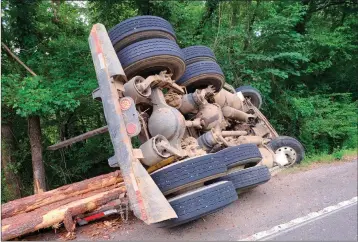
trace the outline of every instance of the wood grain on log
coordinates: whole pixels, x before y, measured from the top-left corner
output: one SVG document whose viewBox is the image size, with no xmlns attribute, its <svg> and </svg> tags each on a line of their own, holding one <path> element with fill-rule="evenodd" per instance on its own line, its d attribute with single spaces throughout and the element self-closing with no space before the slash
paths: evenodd
<svg viewBox="0 0 358 242">
<path fill-rule="evenodd" d="M 66 204 L 48 211 L 50 207 L 57 206 L 56 204 L 51 204 L 51 205 L 28 213 L 24 213 L 8 218 L 2 220 L 2 239 L 7 240 L 15 238 L 28 233 L 33 232 L 40 229 L 49 227 L 60 222 L 64 221 L 66 215 L 68 219 L 68 211 L 70 211 L 72 217 L 83 213 L 92 211 L 97 208 L 113 200 L 117 199 L 121 193 L 126 192 L 126 188 L 123 186 L 107 191 Z"/>
<path fill-rule="evenodd" d="M 123 181 L 120 171 L 116 171 L 111 173 L 99 176 L 75 183 L 60 187 L 56 189 L 47 192 L 26 197 L 12 201 L 2 205 L 1 213 L 2 219 L 7 218 L 14 216 L 18 214 L 29 212 L 34 210 L 56 202 L 70 198 L 74 198 L 79 195 L 83 194 L 116 184 L 117 184 Z"/>
</svg>

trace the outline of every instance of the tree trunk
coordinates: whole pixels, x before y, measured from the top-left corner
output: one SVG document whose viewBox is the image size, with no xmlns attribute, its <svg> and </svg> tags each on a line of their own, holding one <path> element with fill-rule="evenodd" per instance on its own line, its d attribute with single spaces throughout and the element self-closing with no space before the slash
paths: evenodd
<svg viewBox="0 0 358 242">
<path fill-rule="evenodd" d="M 16 199 L 21 197 L 20 180 L 16 173 L 11 169 L 11 166 L 16 163 L 13 155 L 14 149 L 14 137 L 11 129 L 11 125 L 3 123 L 1 126 L 1 141 L 2 139 L 1 148 L 1 166 L 4 173 L 5 181 L 5 185 L 9 193 L 7 198 L 10 200 Z"/>
<path fill-rule="evenodd" d="M 77 215 L 92 211 L 97 208 L 111 201 L 118 199 L 120 194 L 126 192 L 126 190 L 124 186 L 106 191 L 84 198 L 69 203 L 61 206 L 54 204 L 50 206 L 27 213 L 22 214 L 2 220 L 2 240 L 9 240 L 31 232 L 57 224 L 65 220 L 72 220 L 73 217 Z"/>
<path fill-rule="evenodd" d="M 45 192 L 46 190 L 45 171 L 42 156 L 42 145 L 41 143 L 42 139 L 40 121 L 40 117 L 38 116 L 29 116 L 28 119 L 28 133 L 30 141 L 31 150 L 32 158 L 33 176 L 34 182 L 34 190 L 35 194 Z"/>
<path fill-rule="evenodd" d="M 150 11 L 151 5 L 150 0 L 137 0 L 135 1 L 138 8 L 139 13 L 142 15 L 150 15 Z"/>
<path fill-rule="evenodd" d="M 120 170 L 113 172 L 85 180 L 75 183 L 63 186 L 53 190 L 39 194 L 34 195 L 26 197 L 6 203 L 1 206 L 1 215 L 2 219 L 14 216 L 23 213 L 29 212 L 34 210 L 59 201 L 67 199 L 70 197 L 74 197 L 97 190 L 103 188 L 108 188 L 121 183 L 123 181 Z"/>
<path fill-rule="evenodd" d="M 252 36 L 253 32 L 252 34 L 253 27 L 257 13 L 260 4 L 260 0 L 257 0 L 255 9 L 252 14 L 249 18 L 247 25 L 247 32 L 246 36 L 244 40 L 244 44 L 243 49 L 245 52 L 248 48 L 249 47 Z M 249 2 L 250 6 L 252 4 L 250 0 Z"/>
<path fill-rule="evenodd" d="M 195 36 L 199 35 L 202 31 L 207 21 L 209 21 L 211 18 L 216 9 L 219 5 L 219 0 L 209 0 L 207 1 L 206 2 L 206 11 L 199 23 L 195 33 L 194 36 Z"/>
<path fill-rule="evenodd" d="M 301 4 L 306 7 L 307 7 L 307 9 L 305 13 L 300 21 L 296 23 L 295 30 L 298 33 L 304 35 L 306 32 L 306 25 L 307 23 L 310 19 L 312 14 L 311 11 L 313 7 L 314 3 L 314 1 L 310 0 L 301 0 Z"/>
</svg>

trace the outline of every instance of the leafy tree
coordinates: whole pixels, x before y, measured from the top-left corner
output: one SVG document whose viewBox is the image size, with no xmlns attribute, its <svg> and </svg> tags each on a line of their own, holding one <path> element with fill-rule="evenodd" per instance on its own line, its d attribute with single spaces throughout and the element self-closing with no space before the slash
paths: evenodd
<svg viewBox="0 0 358 242">
<path fill-rule="evenodd" d="M 99 106 L 92 101 L 89 94 L 97 85 L 86 37 L 89 27 L 82 17 L 81 12 L 77 11 L 79 7 L 70 3 L 55 4 L 48 2 L 34 3 L 30 1 L 21 3 L 10 1 L 5 6 L 3 25 L 3 33 L 12 49 L 17 50 L 17 55 L 40 76 L 31 77 L 21 69 L 12 67 L 16 64 L 6 56 L 7 61 L 3 64 L 2 87 L 3 96 L 2 105 L 12 109 L 19 117 L 42 117 L 47 121 L 42 122 L 42 131 L 48 134 L 48 129 L 52 129 L 52 142 L 65 139 L 72 135 L 71 128 L 64 120 L 70 121 L 67 116 L 80 118 L 82 114 L 72 115 L 81 105 L 93 107 L 92 112 L 86 114 L 87 118 L 96 111 L 100 112 Z M 59 166 L 51 164 L 51 154 L 45 152 L 45 164 L 48 170 L 47 177 L 53 172 L 57 173 Z M 25 20 L 18 14 L 28 9 L 33 11 L 29 25 L 23 24 Z M 78 133 L 83 132 L 78 127 L 74 127 L 74 131 Z M 48 123 L 56 123 L 55 128 L 48 125 Z M 62 132 L 63 126 L 67 126 L 66 132 Z M 46 136 L 44 142 L 48 144 Z M 96 119 L 101 117 L 95 114 Z M 5 74 L 7 73 L 19 73 L 17 74 Z M 93 120 L 98 124 L 98 120 Z"/>
</svg>

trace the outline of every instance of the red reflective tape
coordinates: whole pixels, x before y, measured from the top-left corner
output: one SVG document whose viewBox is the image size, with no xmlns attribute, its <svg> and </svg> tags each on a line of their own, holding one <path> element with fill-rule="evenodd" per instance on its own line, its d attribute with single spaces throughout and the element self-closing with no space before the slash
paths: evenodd
<svg viewBox="0 0 358 242">
<path fill-rule="evenodd" d="M 141 216 L 143 220 L 147 220 L 147 215 L 145 210 L 144 205 L 141 194 L 139 190 L 136 191 L 137 200 L 140 206 Z"/>
<path fill-rule="evenodd" d="M 102 212 L 97 214 L 95 214 L 84 218 L 82 219 L 88 222 L 91 221 L 104 217 L 106 215 Z"/>
<path fill-rule="evenodd" d="M 97 33 L 97 30 L 96 32 L 95 27 L 93 27 L 91 33 L 95 43 L 96 51 L 98 54 L 102 53 L 102 49 L 100 43 Z"/>
</svg>

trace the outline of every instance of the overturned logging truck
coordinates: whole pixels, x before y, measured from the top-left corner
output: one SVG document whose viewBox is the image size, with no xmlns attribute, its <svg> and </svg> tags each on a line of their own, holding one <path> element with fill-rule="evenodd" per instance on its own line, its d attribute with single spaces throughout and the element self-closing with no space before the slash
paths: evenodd
<svg viewBox="0 0 358 242">
<path fill-rule="evenodd" d="M 116 204 L 122 204 L 127 201 L 135 216 L 149 225 L 157 227 L 173 227 L 193 220 L 221 209 L 238 199 L 237 193 L 253 188 L 268 181 L 271 177 L 269 169 L 275 166 L 290 166 L 300 162 L 304 156 L 303 146 L 294 138 L 279 135 L 260 111 L 262 98 L 258 90 L 250 86 L 242 86 L 236 89 L 225 82 L 224 75 L 212 51 L 206 46 L 193 46 L 182 49 L 177 45 L 175 33 L 170 23 L 161 18 L 153 16 L 140 16 L 125 20 L 114 27 L 108 33 L 102 24 L 93 25 L 89 38 L 89 43 L 99 86 L 93 93 L 93 98 L 102 102 L 107 126 L 98 129 L 51 146 L 47 149 L 55 150 L 108 131 L 114 148 L 114 156 L 108 159 L 109 165 L 120 170 L 106 175 L 63 187 L 58 189 L 5 204 L 2 210 L 3 219 L 2 231 L 3 239 L 10 239 L 63 221 L 68 231 L 73 231 L 76 225 L 76 216 L 92 211 L 111 202 L 120 200 Z M 141 144 L 139 148 L 134 148 L 130 140 L 137 136 Z M 65 194 L 74 194 L 72 199 Z"/>
</svg>

